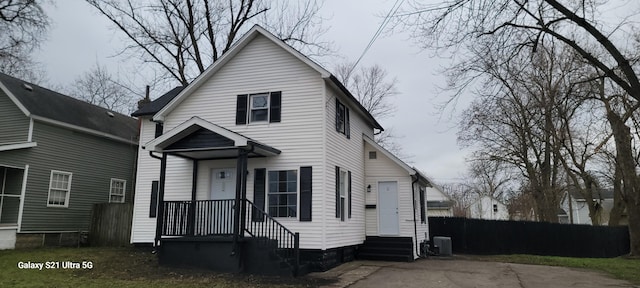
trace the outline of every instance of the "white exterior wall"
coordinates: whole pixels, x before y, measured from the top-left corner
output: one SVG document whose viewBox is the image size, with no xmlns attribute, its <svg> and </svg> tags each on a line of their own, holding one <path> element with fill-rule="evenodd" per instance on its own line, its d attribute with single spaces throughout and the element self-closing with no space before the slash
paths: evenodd
<svg viewBox="0 0 640 288">
<path fill-rule="evenodd" d="M 450 201 L 452 200 L 448 197 L 441 191 L 437 188 L 431 187 L 426 187 L 426 197 L 427 201 Z M 438 208 L 434 209 L 432 208 L 428 210 L 428 217 L 453 217 L 453 210 L 451 207 L 447 209 L 443 208 Z"/>
<path fill-rule="evenodd" d="M 585 200 L 576 200 L 575 198 L 571 198 L 572 204 L 572 209 L 569 208 L 568 202 L 565 196 L 561 204 L 561 208 L 567 213 L 567 223 L 571 223 L 571 219 L 569 214 L 571 210 L 573 217 L 573 224 L 581 224 L 592 225 L 592 220 L 589 214 L 589 209 Z M 613 199 L 606 199 L 601 201 L 602 210 L 600 214 L 600 219 L 601 225 L 608 225 L 609 218 L 610 212 L 613 207 Z"/>
<path fill-rule="evenodd" d="M 301 222 L 297 218 L 275 218 L 293 232 L 300 232 L 302 249 L 323 249 L 323 221 L 321 211 L 323 211 L 323 176 L 324 166 L 323 156 L 324 82 L 319 73 L 264 37 L 258 36 L 224 66 L 165 117 L 164 133 L 195 116 L 273 147 L 280 150 L 281 154 L 273 157 L 248 159 L 247 198 L 253 199 L 253 169 L 267 167 L 267 171 L 276 170 L 298 170 L 302 166 L 312 166 L 312 204 L 313 218 L 311 222 Z M 281 91 L 281 123 L 252 123 L 245 125 L 235 125 L 235 119 L 237 95 L 266 92 Z M 134 215 L 136 226 L 134 234 L 135 242 L 152 242 L 155 231 L 155 218 L 145 222 L 144 216 L 148 217 L 149 196 L 152 179 L 159 179 L 159 160 L 152 159 L 157 167 L 154 173 L 139 175 L 137 199 L 143 200 L 136 209 L 147 214 L 139 213 Z M 191 196 L 192 162 L 172 156 L 167 165 L 165 200 L 188 200 Z M 201 161 L 198 168 L 197 189 L 197 199 L 209 199 L 211 169 L 220 168 L 236 168 L 236 160 L 219 160 L 217 161 Z M 143 236 L 137 230 L 147 231 Z M 148 155 L 147 150 L 139 155 Z"/>
<path fill-rule="evenodd" d="M 345 135 L 336 131 L 335 117 L 336 113 L 336 91 L 327 87 L 326 92 L 324 141 L 326 160 L 324 178 L 324 208 L 322 216 L 325 220 L 324 230 L 327 232 L 323 235 L 325 244 L 323 249 L 362 244 L 365 239 L 364 199 L 366 191 L 364 180 L 363 137 L 363 133 L 373 138 L 373 128 L 366 124 L 355 107 L 351 105 L 346 99 L 338 96 L 339 101 L 350 109 L 350 140 Z M 348 219 L 348 196 L 345 205 L 345 221 L 335 217 L 336 202 L 335 191 L 336 180 L 335 170 L 336 166 L 352 172 L 352 217 Z"/>
<path fill-rule="evenodd" d="M 152 181 L 158 181 L 160 170 L 160 160 L 150 157 L 149 152 L 141 148 L 144 144 L 154 139 L 155 129 L 155 123 L 150 121 L 149 117 L 141 117 L 140 138 L 140 143 L 138 150 L 138 157 L 135 190 L 133 217 L 131 239 L 131 243 L 153 243 L 155 236 L 156 218 L 149 218 L 151 186 L 152 188 Z"/>
<path fill-rule="evenodd" d="M 470 218 L 484 219 L 489 220 L 509 220 L 509 213 L 506 205 L 491 197 L 487 196 L 483 196 L 477 200 L 469 206 Z M 493 205 L 497 205 L 497 212 L 494 212 Z"/>
<path fill-rule="evenodd" d="M 392 160 L 369 144 L 365 142 L 363 156 L 365 164 L 365 174 L 366 176 L 364 186 L 371 185 L 371 192 L 366 194 L 365 204 L 370 205 L 376 205 L 376 209 L 366 209 L 365 213 L 366 219 L 366 236 L 379 236 L 378 227 L 378 182 L 385 181 L 397 181 L 398 185 L 399 234 L 398 236 L 405 237 L 412 237 L 414 242 L 414 253 L 416 258 L 418 252 L 415 244 L 424 241 L 428 236 L 428 223 L 421 223 L 420 212 L 420 206 L 419 187 L 417 182 L 412 190 L 412 178 L 407 171 L 399 166 Z M 376 159 L 369 159 L 368 155 L 370 151 L 377 151 L 377 155 Z M 416 224 L 414 227 L 414 218 Z"/>
</svg>

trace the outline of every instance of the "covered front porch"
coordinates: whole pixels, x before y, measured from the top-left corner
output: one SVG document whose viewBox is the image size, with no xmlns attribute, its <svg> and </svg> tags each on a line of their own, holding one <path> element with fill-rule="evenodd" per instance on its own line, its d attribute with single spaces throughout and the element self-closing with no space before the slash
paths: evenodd
<svg viewBox="0 0 640 288">
<path fill-rule="evenodd" d="M 161 160 L 160 175 L 157 196 L 156 234 L 154 244 L 158 251 L 161 264 L 179 266 L 197 266 L 221 271 L 272 274 L 298 274 L 299 235 L 289 230 L 265 212 L 265 199 L 256 199 L 252 202 L 247 199 L 247 190 L 248 162 L 256 158 L 274 157 L 280 154 L 279 150 L 199 118 L 194 117 L 144 145 L 151 156 Z M 165 194 L 169 192 L 176 196 L 176 191 L 166 191 L 168 157 L 178 157 L 191 162 L 191 191 L 177 191 L 180 200 L 166 201 Z M 210 170 L 210 195 L 207 200 L 197 198 L 197 189 L 199 165 L 202 161 L 226 163 L 223 168 Z M 263 180 L 265 175 L 253 175 Z M 283 268 L 273 270 L 273 266 Z"/>
</svg>

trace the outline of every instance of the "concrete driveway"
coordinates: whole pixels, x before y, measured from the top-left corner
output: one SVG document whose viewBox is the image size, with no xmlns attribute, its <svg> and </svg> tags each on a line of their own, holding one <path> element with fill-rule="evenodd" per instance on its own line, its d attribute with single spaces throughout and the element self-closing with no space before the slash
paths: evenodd
<svg viewBox="0 0 640 288">
<path fill-rule="evenodd" d="M 526 288 L 569 287 L 637 287 L 628 282 L 611 278 L 606 275 L 587 270 L 559 267 L 476 261 L 452 259 L 422 259 L 412 263 L 381 262 L 375 261 L 356 261 L 347 263 L 326 272 L 309 274 L 309 276 L 327 279 L 337 279 L 336 282 L 323 287 L 348 287 L 352 288 L 365 287 L 400 287 L 404 288 L 421 287 L 455 288 L 472 287 L 522 287 Z"/>
</svg>

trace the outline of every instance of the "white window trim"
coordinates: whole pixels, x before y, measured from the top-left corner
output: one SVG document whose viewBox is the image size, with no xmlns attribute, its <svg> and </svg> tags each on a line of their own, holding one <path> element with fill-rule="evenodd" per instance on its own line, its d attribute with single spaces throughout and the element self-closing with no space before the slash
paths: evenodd
<svg viewBox="0 0 640 288">
<path fill-rule="evenodd" d="M 267 170 L 266 173 L 265 205 L 267 214 L 274 218 L 281 219 L 299 219 L 300 215 L 300 168 L 290 169 L 282 168 L 284 169 L 279 169 Z M 269 172 L 278 172 L 281 171 L 296 171 L 296 217 L 290 217 L 274 216 L 269 213 L 269 185 L 270 183 Z"/>
<path fill-rule="evenodd" d="M 127 181 L 123 179 L 115 178 L 111 178 L 110 180 L 109 199 L 109 203 L 123 203 L 125 202 L 126 190 L 126 185 Z M 122 195 L 113 194 L 113 187 L 114 181 L 118 181 L 123 183 L 123 186 Z M 118 202 L 112 202 L 111 197 L 112 195 L 121 196 L 122 196 L 122 201 Z"/>
<path fill-rule="evenodd" d="M 344 207 L 341 207 L 340 212 L 340 222 L 344 222 L 348 220 L 348 196 L 347 198 L 348 190 L 348 171 L 341 168 L 340 169 L 340 179 L 338 179 L 338 181 L 342 181 L 342 183 L 340 183 L 340 200 L 344 202 Z"/>
<path fill-rule="evenodd" d="M 73 173 L 64 171 L 55 170 L 51 170 L 50 177 L 47 201 L 47 207 L 68 208 L 69 204 L 70 195 L 71 189 L 72 177 Z M 69 176 L 68 185 L 66 192 L 66 195 L 64 205 L 54 204 L 50 204 L 49 201 L 50 200 L 52 187 L 51 186 L 52 182 L 52 178 L 54 174 L 64 174 Z M 58 190 L 62 190 L 60 189 L 55 189 Z"/>
<path fill-rule="evenodd" d="M 269 123 L 270 115 L 271 111 L 270 106 L 271 97 L 271 92 L 265 92 L 263 93 L 259 93 L 249 94 L 249 95 L 248 99 L 249 103 L 248 123 Z M 266 96 L 267 101 L 266 106 L 265 108 L 255 108 L 255 110 L 267 110 L 267 115 L 265 120 L 261 120 L 253 121 L 252 118 L 252 113 L 254 110 L 252 98 L 255 96 Z"/>
</svg>

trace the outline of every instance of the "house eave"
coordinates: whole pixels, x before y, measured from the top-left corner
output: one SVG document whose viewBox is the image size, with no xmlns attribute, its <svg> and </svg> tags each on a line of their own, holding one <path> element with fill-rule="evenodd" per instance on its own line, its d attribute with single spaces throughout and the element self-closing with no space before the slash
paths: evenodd
<svg viewBox="0 0 640 288">
<path fill-rule="evenodd" d="M 21 143 L 16 143 L 0 144 L 0 152 L 7 151 L 23 149 L 35 147 L 37 146 L 37 142 L 23 142 Z"/>
<path fill-rule="evenodd" d="M 31 115 L 31 118 L 34 120 L 53 125 L 80 132 L 86 133 L 92 135 L 120 142 L 128 144 L 138 145 L 138 141 L 136 140 L 122 138 L 114 135 L 86 128 L 52 119 L 39 116 L 35 115 Z"/>
</svg>

